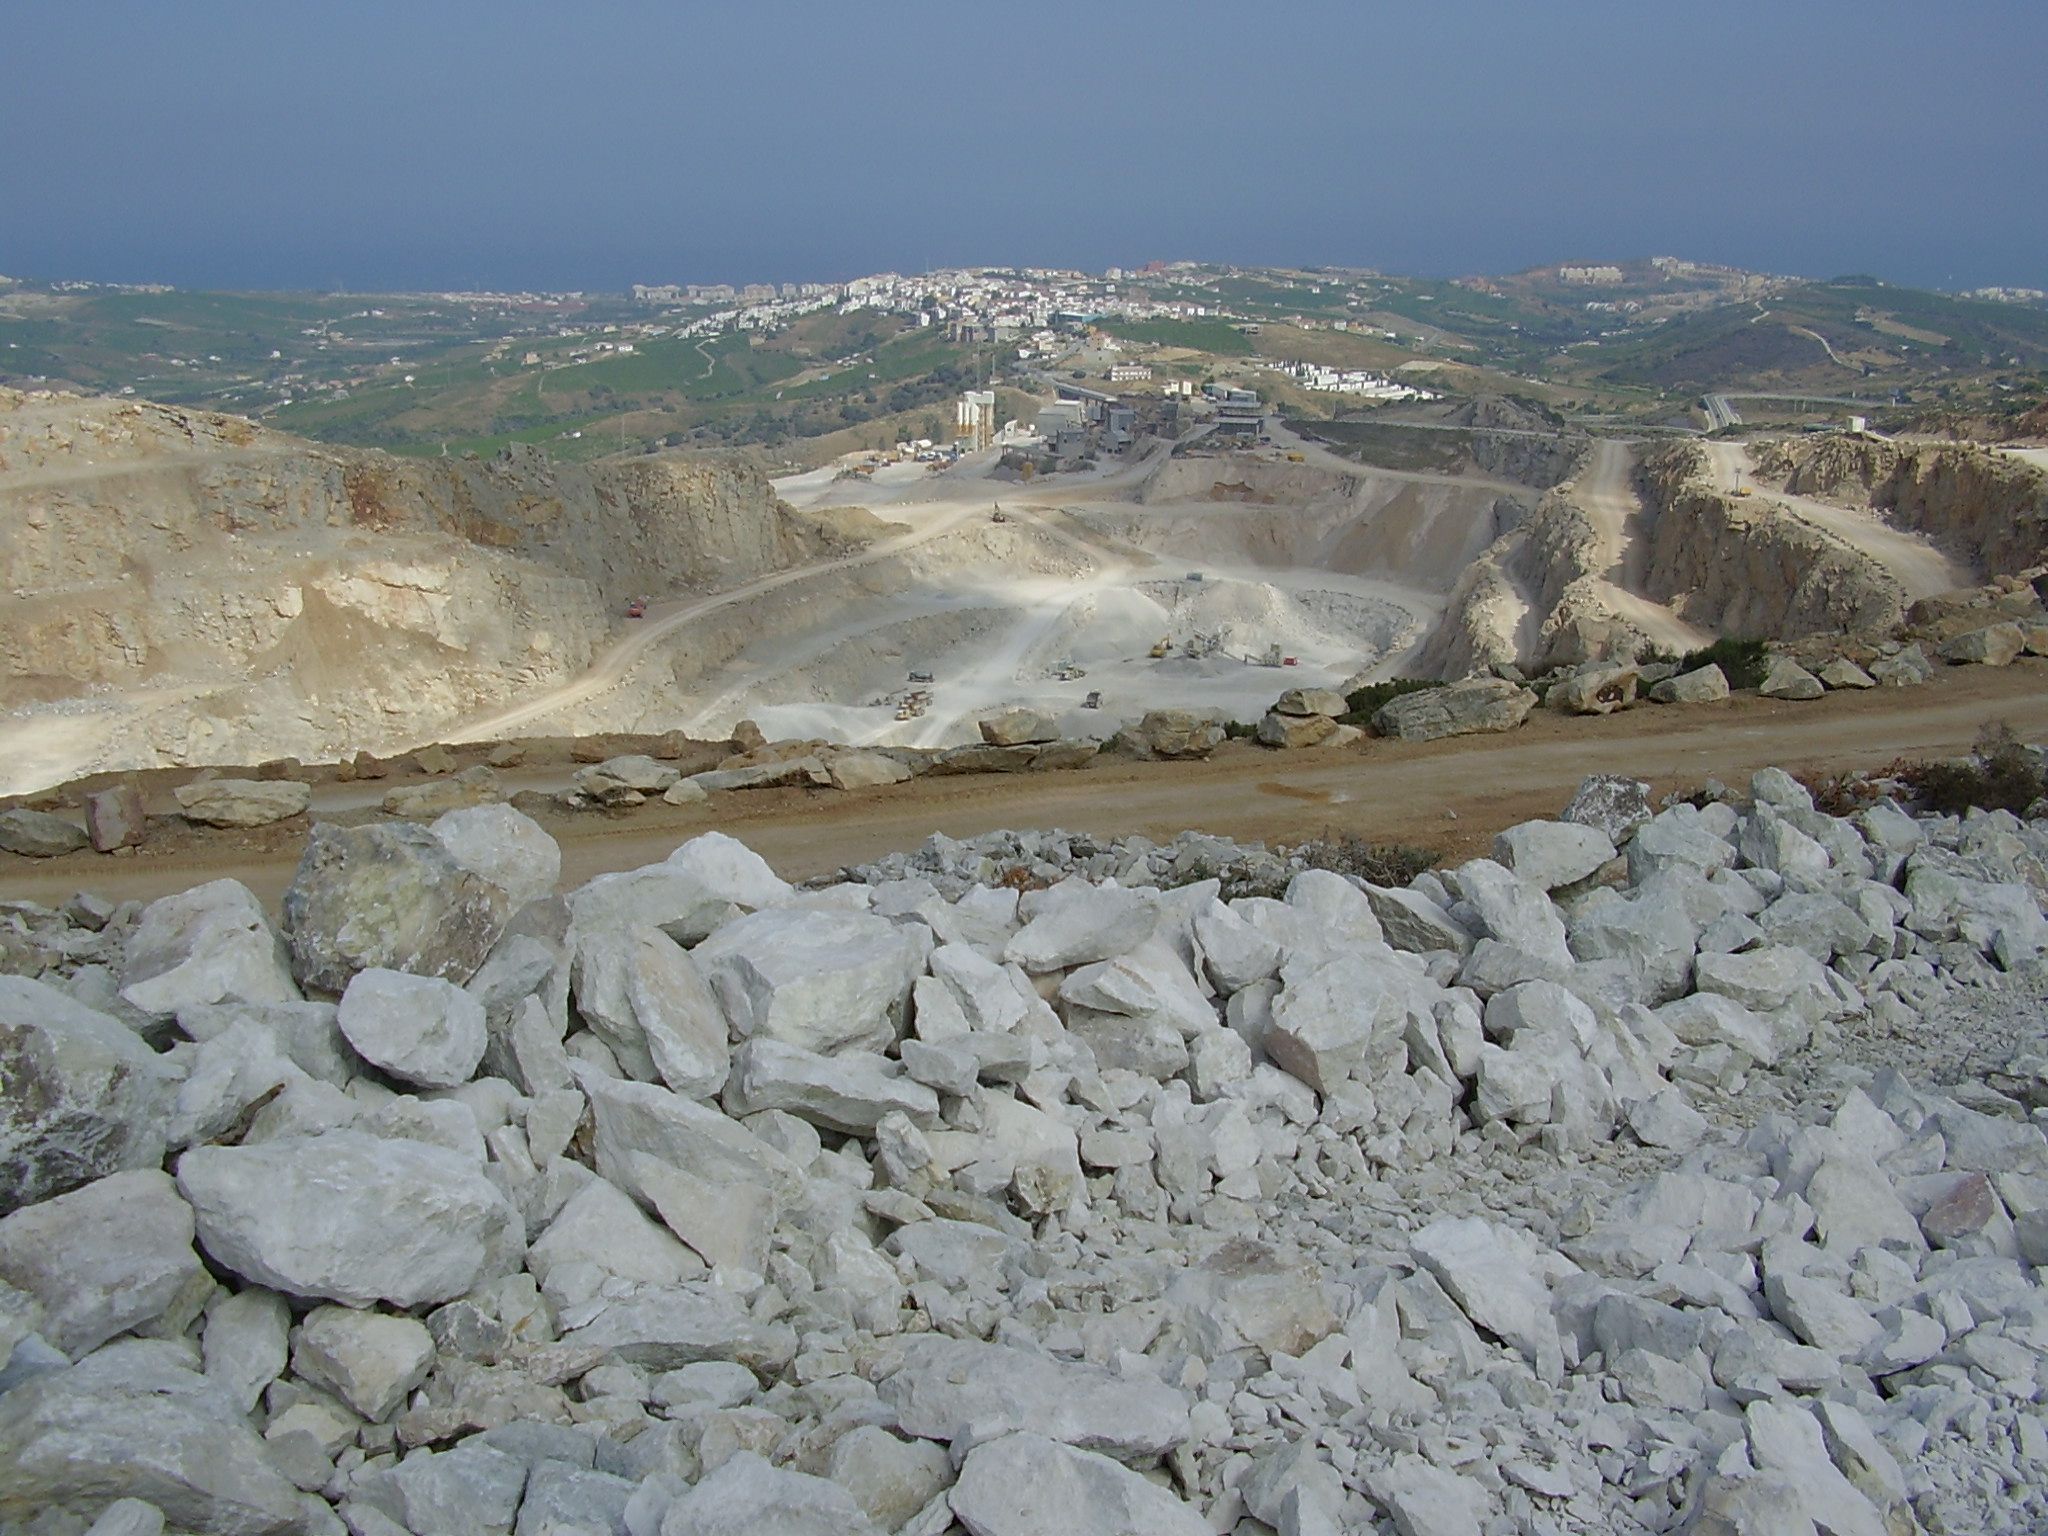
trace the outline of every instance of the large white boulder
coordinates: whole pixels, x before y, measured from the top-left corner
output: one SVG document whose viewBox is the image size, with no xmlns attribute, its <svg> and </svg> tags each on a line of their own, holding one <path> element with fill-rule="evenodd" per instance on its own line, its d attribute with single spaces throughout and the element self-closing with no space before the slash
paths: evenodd
<svg viewBox="0 0 2048 1536">
<path fill-rule="evenodd" d="M 1263 1036 L 1263 1047 L 1276 1065 L 1318 1092 L 1326 1094 L 1352 1076 L 1370 1076 L 1369 1063 L 1382 1060 L 1401 1047 L 1406 1020 L 1405 999 L 1381 966 L 1356 956 L 1345 956 L 1310 969 L 1290 966 L 1282 990 L 1273 1001 L 1270 1022 Z"/>
<path fill-rule="evenodd" d="M 437 1355 L 428 1330 L 416 1319 L 329 1305 L 310 1311 L 292 1336 L 291 1368 L 298 1377 L 335 1394 L 370 1422 L 382 1422 L 426 1377 Z"/>
<path fill-rule="evenodd" d="M 406 1139 L 380 1139 L 352 1129 L 237 1146 L 199 1146 L 184 1153 L 176 1167 L 178 1189 L 194 1209 L 200 1246 L 216 1263 L 243 1278 L 293 1296 L 366 1306 L 380 1300 L 404 1309 L 449 1300 L 487 1279 L 516 1269 L 524 1240 L 519 1217 L 473 1159 L 446 1148 Z"/>
<path fill-rule="evenodd" d="M 1070 879 L 1037 894 L 1024 926 L 1009 940 L 1002 957 L 1034 975 L 1108 959 L 1127 953 L 1152 935 L 1159 919 L 1153 898 L 1142 892 L 1093 885 Z"/>
<path fill-rule="evenodd" d="M 771 1038 L 758 1037 L 745 1043 L 735 1054 L 724 1100 L 728 1113 L 742 1117 L 766 1110 L 782 1110 L 830 1130 L 861 1136 L 872 1135 L 882 1118 L 897 1111 L 921 1126 L 931 1126 L 939 1119 L 939 1099 L 931 1089 L 908 1078 L 899 1062 L 872 1052 L 846 1051 L 830 1058 Z"/>
<path fill-rule="evenodd" d="M 967 1455 L 948 1498 L 953 1514 L 972 1536 L 1210 1536 L 1211 1527 L 1199 1510 L 1111 1458 L 1036 1434 L 1016 1433 L 977 1442 Z"/>
<path fill-rule="evenodd" d="M 336 1021 L 341 1033 L 362 1059 L 402 1081 L 430 1088 L 453 1088 L 469 1080 L 481 1060 L 488 1039 L 484 1006 L 472 994 L 444 979 L 370 967 L 352 976 L 339 1002 Z"/>
<path fill-rule="evenodd" d="M 575 926 L 586 932 L 641 926 L 655 926 L 683 945 L 696 945 L 736 916 L 782 905 L 793 892 L 759 856 L 725 833 L 707 832 L 680 845 L 665 862 L 629 871 L 600 875 L 569 895 L 568 901 Z"/>
<path fill-rule="evenodd" d="M 237 881 L 223 878 L 158 900 L 146 907 L 125 949 L 121 976 L 123 1000 L 146 1015 L 166 1020 L 185 1007 L 237 999 L 253 1002 L 295 1001 L 299 998 L 282 945 L 254 895 Z"/>
<path fill-rule="evenodd" d="M 1469 912 L 1480 932 L 1529 955 L 1560 966 L 1573 963 L 1563 920 L 1541 884 L 1519 876 L 1491 859 L 1474 859 L 1450 872 L 1449 879 L 1460 899 L 1453 916 Z"/>
<path fill-rule="evenodd" d="M 823 1054 L 849 1049 L 882 1050 L 893 1044 L 903 1028 L 912 981 L 925 970 L 926 951 L 909 929 L 867 912 L 781 909 L 756 912 L 728 923 L 697 948 L 692 956 L 724 1008 L 736 1036 L 761 1036 Z"/>
<path fill-rule="evenodd" d="M 981 1437 L 1012 1428 L 1085 1449 L 1137 1460 L 1156 1458 L 1188 1437 L 1189 1404 L 1180 1392 L 1157 1381 L 1123 1378 L 1099 1367 L 1033 1354 L 998 1344 L 936 1336 L 921 1336 L 906 1343 L 902 1366 L 880 1383 L 881 1396 L 894 1410 L 904 1433 L 947 1442 L 969 1425 Z"/>
<path fill-rule="evenodd" d="M 670 1505 L 660 1524 L 660 1536 L 883 1536 L 846 1489 L 828 1480 L 773 1466 L 755 1452 L 744 1450 L 734 1454 Z"/>
<path fill-rule="evenodd" d="M 1586 879 L 1615 856 L 1615 844 L 1600 827 L 1570 822 L 1528 821 L 1509 828 L 1495 836 L 1494 861 L 1548 892 Z"/>
<path fill-rule="evenodd" d="M 571 982 L 578 1013 L 634 1078 L 644 1081 L 657 1079 L 685 1097 L 710 1098 L 725 1085 L 729 1062 L 728 1025 L 723 1011 L 692 956 L 657 928 L 642 927 L 584 932 L 578 936 Z"/>
<path fill-rule="evenodd" d="M 632 1284 L 671 1286 L 702 1275 L 706 1265 L 669 1232 L 648 1218 L 629 1196 L 604 1179 L 592 1177 L 569 1198 L 528 1252 L 526 1266 L 544 1288 L 557 1265 L 590 1263 L 607 1275 Z"/>
<path fill-rule="evenodd" d="M 428 830 L 448 851 L 457 864 L 503 890 L 515 909 L 552 894 L 560 878 L 561 856 L 558 844 L 537 822 L 506 804 L 495 803 L 452 810 L 433 820 Z"/>
<path fill-rule="evenodd" d="M 0 974 L 0 1062 L 5 1064 L 5 1092 L 0 1094 L 0 1214 L 50 1198 L 120 1170 L 153 1168 L 162 1163 L 176 1072 L 127 1027 L 49 985 L 24 977 Z"/>
<path fill-rule="evenodd" d="M 1521 1352 L 1542 1378 L 1555 1384 L 1562 1372 L 1562 1348 L 1544 1280 L 1534 1263 L 1531 1245 L 1517 1233 L 1477 1217 L 1437 1219 L 1413 1235 L 1410 1250 L 1417 1261 L 1432 1274 L 1475 1324 Z"/>
<path fill-rule="evenodd" d="M 36 1298 L 43 1308 L 42 1334 L 57 1348 L 76 1358 L 118 1334 L 153 1321 L 182 1300 L 202 1294 L 208 1279 L 193 1248 L 193 1215 L 166 1174 L 151 1169 L 119 1172 L 47 1201 L 18 1210 L 0 1220 L 0 1280 Z"/>
<path fill-rule="evenodd" d="M 189 1365 L 174 1344 L 134 1339 L 115 1343 L 72 1366 L 25 1382 L 0 1395 L 0 1526 L 21 1529 L 54 1517 L 70 1516 L 69 1529 L 82 1529 L 112 1501 L 129 1497 L 155 1506 L 177 1529 L 223 1536 L 297 1536 L 307 1513 L 298 1490 L 276 1468 L 237 1404 Z"/>
</svg>

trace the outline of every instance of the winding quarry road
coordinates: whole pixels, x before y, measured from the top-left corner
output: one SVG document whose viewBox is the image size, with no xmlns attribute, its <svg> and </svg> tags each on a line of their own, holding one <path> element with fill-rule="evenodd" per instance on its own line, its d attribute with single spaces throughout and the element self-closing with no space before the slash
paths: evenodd
<svg viewBox="0 0 2048 1536">
<path fill-rule="evenodd" d="M 1734 442 L 1710 442 L 1705 444 L 1718 486 L 1733 491 L 1747 476 L 1754 496 L 1830 534 L 1876 561 L 1899 582 L 1909 602 L 1972 584 L 1977 578 L 1969 567 L 1951 558 L 1925 537 L 1893 528 L 1873 512 L 1848 509 L 1815 499 L 1757 486 L 1747 446 Z"/>
<path fill-rule="evenodd" d="M 971 520 L 988 517 L 998 496 L 1015 504 L 1031 523 L 1064 542 L 1087 548 L 1077 537 L 1028 512 L 1022 502 L 1055 501 L 1071 493 L 1070 487 L 1033 489 L 975 481 L 970 488 L 946 486 L 938 497 L 892 503 L 885 509 L 893 520 L 918 519 L 909 531 L 877 542 L 856 553 L 785 570 L 703 598 L 650 605 L 646 617 L 600 654 L 583 674 L 537 693 L 521 703 L 473 718 L 440 734 L 451 743 L 489 740 L 516 734 L 566 707 L 587 701 L 619 686 L 660 643 L 695 621 L 770 593 L 889 559 L 952 532 Z M 1105 486 L 1142 475 L 1151 468 L 1150 454 L 1099 483 Z"/>
<path fill-rule="evenodd" d="M 1634 456 L 1625 444 L 1603 438 L 1595 442 L 1587 464 L 1574 481 L 1562 489 L 1587 516 L 1603 540 L 1606 562 L 1600 574 L 1605 599 L 1615 614 L 1643 632 L 1656 645 L 1682 653 L 1711 643 L 1713 635 L 1678 618 L 1670 609 L 1644 595 L 1647 549 L 1646 510 L 1632 483 Z"/>
</svg>

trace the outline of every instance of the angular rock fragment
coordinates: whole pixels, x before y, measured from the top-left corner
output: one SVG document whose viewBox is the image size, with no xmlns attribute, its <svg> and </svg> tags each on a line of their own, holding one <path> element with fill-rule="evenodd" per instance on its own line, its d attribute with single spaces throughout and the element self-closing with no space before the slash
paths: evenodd
<svg viewBox="0 0 2048 1536">
<path fill-rule="evenodd" d="M 385 822 L 346 828 L 323 823 L 316 825 L 282 904 L 282 924 L 295 975 L 302 984 L 339 994 L 358 970 L 382 967 L 466 983 L 498 940 L 512 915 L 513 903 L 507 892 L 462 865 L 427 828 Z"/>
<path fill-rule="evenodd" d="M 381 1300 L 403 1309 L 454 1298 L 481 1281 L 515 1268 L 524 1243 L 519 1218 L 475 1163 L 460 1154 L 413 1140 L 381 1139 L 348 1129 L 232 1147 L 197 1146 L 177 1160 L 177 1188 L 194 1209 L 200 1246 L 217 1263 L 245 1279 L 291 1296 L 333 1300 L 358 1308 Z"/>
</svg>

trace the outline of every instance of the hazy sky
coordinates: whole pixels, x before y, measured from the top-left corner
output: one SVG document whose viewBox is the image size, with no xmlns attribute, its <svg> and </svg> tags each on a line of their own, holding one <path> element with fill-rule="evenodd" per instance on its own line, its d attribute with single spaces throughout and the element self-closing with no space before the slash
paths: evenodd
<svg viewBox="0 0 2048 1536">
<path fill-rule="evenodd" d="M 0 272 L 224 287 L 621 287 L 632 281 L 828 278 L 966 262 L 1101 266 L 1162 258 L 1370 266 L 1420 274 L 1503 271 L 1551 261 L 1670 253 L 1816 277 L 1857 270 L 1927 285 L 2048 284 L 2048 4 L 2036 0 L 1724 0 L 1717 4 L 1592 0 L 1229 0 L 955 3 L 356 0 L 8 0 L 0 126 Z"/>
</svg>

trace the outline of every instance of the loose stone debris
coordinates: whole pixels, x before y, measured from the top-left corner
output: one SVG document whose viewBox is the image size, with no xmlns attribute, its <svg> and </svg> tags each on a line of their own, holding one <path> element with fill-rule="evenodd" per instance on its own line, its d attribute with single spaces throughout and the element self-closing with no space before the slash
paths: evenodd
<svg viewBox="0 0 2048 1536">
<path fill-rule="evenodd" d="M 1190 833 L 1166 845 L 1038 832 L 946 840 L 798 889 L 731 837 L 707 832 L 661 863 L 558 893 L 559 850 L 512 808 L 457 809 L 430 824 L 316 829 L 277 926 L 230 880 L 148 905 L 0 906 L 0 1314 L 0 1531 L 461 1536 L 1265 1536 L 2019 1532 L 2048 1524 L 2047 821 L 1916 817 L 1890 801 L 1835 819 L 1790 775 L 1767 769 L 1741 798 L 1654 807 L 1638 783 L 1590 779 L 1560 818 L 1509 828 L 1489 856 L 1382 888 L 1285 854 Z M 1399 716 L 1417 734 L 1486 727 L 1534 702 L 1504 684 Z M 660 763 L 610 759 L 587 777 L 594 792 L 668 793 Z M 1028 748 L 1044 723 L 1006 716 L 988 750 Z M 1300 696 L 1273 718 L 1327 721 L 1328 700 Z M 1155 751 L 1202 749 L 1162 720 Z"/>
</svg>

